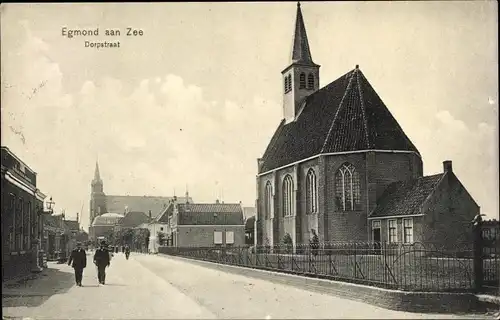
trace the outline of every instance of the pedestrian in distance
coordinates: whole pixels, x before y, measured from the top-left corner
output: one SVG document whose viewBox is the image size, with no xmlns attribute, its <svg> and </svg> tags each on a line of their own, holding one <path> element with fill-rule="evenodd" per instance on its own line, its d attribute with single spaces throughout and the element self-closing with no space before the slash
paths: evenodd
<svg viewBox="0 0 500 320">
<path fill-rule="evenodd" d="M 128 245 L 124 248 L 125 255 L 127 260 L 129 259 L 130 253 L 130 249 Z"/>
<path fill-rule="evenodd" d="M 101 248 L 97 249 L 94 255 L 94 263 L 97 267 L 98 275 L 98 279 L 99 283 L 104 285 L 105 284 L 106 272 L 106 267 L 110 267 L 110 253 L 107 248 L 106 246 L 106 242 L 102 240 L 101 244 Z"/>
<path fill-rule="evenodd" d="M 83 270 L 86 266 L 87 258 L 86 253 L 82 246 L 81 242 L 77 242 L 76 247 L 71 253 L 69 258 L 68 265 L 72 266 L 74 270 L 75 274 L 76 285 L 81 287 L 82 285 Z"/>
</svg>

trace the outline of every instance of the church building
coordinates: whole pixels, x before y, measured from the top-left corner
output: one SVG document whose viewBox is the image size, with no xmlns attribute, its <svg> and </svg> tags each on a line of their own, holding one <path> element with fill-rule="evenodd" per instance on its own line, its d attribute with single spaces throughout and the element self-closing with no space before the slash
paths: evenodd
<svg viewBox="0 0 500 320">
<path fill-rule="evenodd" d="M 432 176 L 423 176 L 423 164 L 421 155 L 376 92 L 358 66 L 320 89 L 320 66 L 313 61 L 299 2 L 297 9 L 290 64 L 282 71 L 283 87 L 283 116 L 262 157 L 258 159 L 256 237 L 256 245 L 279 245 L 288 233 L 294 244 L 308 243 L 315 231 L 321 241 L 382 241 L 406 243 L 421 242 L 451 243 L 455 241 L 468 241 L 471 231 L 470 222 L 479 211 L 479 207 L 453 173 L 451 161 L 443 161 L 443 172 Z"/>
<path fill-rule="evenodd" d="M 98 163 L 96 162 L 94 177 L 91 183 L 90 216 L 89 231 L 95 221 L 99 226 L 105 221 L 104 225 L 108 225 L 111 217 L 118 218 L 129 217 L 133 215 L 137 218 L 141 218 L 143 215 L 147 215 L 149 219 L 153 219 L 164 210 L 173 199 L 173 197 L 143 196 L 115 195 L 108 195 L 104 194 L 103 181 L 101 178 Z M 194 201 L 186 191 L 186 197 L 179 197 L 179 201 L 191 203 Z M 100 219 L 95 218 L 107 214 L 104 218 Z"/>
</svg>

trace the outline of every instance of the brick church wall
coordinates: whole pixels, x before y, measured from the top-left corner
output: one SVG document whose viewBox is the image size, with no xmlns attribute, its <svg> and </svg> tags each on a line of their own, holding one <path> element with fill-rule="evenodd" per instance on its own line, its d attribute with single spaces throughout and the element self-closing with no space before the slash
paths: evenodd
<svg viewBox="0 0 500 320">
<path fill-rule="evenodd" d="M 422 161 L 418 156 L 410 153 L 382 153 L 371 152 L 367 153 L 356 153 L 328 156 L 323 156 L 298 164 L 284 168 L 257 178 L 257 185 L 258 195 L 257 208 L 259 217 L 257 223 L 261 237 L 263 245 L 267 236 L 271 240 L 270 230 L 273 230 L 272 238 L 275 245 L 281 243 L 286 233 L 295 234 L 295 243 L 308 243 L 311 236 L 311 228 L 317 229 L 320 241 L 368 241 L 370 233 L 367 217 L 376 204 L 377 199 L 389 184 L 393 182 L 422 176 Z M 335 199 L 335 174 L 340 166 L 346 162 L 353 164 L 360 175 L 361 203 L 358 211 L 341 211 L 336 208 Z M 315 169 L 318 191 L 318 213 L 311 215 L 306 214 L 306 181 L 307 173 L 310 168 Z M 288 173 L 293 177 L 295 193 L 295 217 L 283 217 L 283 179 Z M 274 220 L 264 221 L 265 200 L 265 186 L 268 180 L 273 184 L 274 198 Z"/>
</svg>

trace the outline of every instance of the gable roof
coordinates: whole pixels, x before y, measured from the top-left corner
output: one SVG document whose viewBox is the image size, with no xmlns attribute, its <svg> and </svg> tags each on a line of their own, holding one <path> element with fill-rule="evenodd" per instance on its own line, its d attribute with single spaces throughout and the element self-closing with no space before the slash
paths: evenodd
<svg viewBox="0 0 500 320">
<path fill-rule="evenodd" d="M 169 220 L 168 220 L 171 215 L 172 215 L 173 211 L 173 203 L 171 203 L 165 208 L 154 218 L 153 219 L 151 223 L 157 223 L 164 224 L 168 224 Z"/>
<path fill-rule="evenodd" d="M 60 216 L 54 215 L 44 215 L 43 221 L 44 227 L 44 228 L 48 227 L 52 228 L 56 228 L 61 229 L 61 221 Z"/>
<path fill-rule="evenodd" d="M 208 203 L 188 204 L 182 203 L 178 205 L 178 225 L 244 225 L 243 212 L 242 208 L 240 204 Z"/>
<path fill-rule="evenodd" d="M 433 175 L 421 177 L 421 178 L 391 183 L 377 201 L 377 205 L 370 215 L 370 218 L 374 217 L 395 216 L 402 216 L 416 214 L 420 214 L 419 210 L 426 199 L 438 185 L 445 173 L 441 173 Z"/>
<path fill-rule="evenodd" d="M 64 222 L 69 229 L 70 230 L 74 231 L 78 231 L 80 229 L 79 222 L 75 220 L 65 220 Z"/>
<path fill-rule="evenodd" d="M 148 215 L 150 209 L 153 217 L 155 217 L 161 213 L 165 207 L 166 207 L 174 197 L 141 196 L 130 196 L 110 195 L 106 195 L 106 207 L 109 212 L 119 212 L 124 213 L 126 206 L 129 211 L 142 212 Z M 186 197 L 177 197 L 178 202 L 186 202 Z M 190 196 L 188 200 L 192 204 L 192 199 Z"/>
<path fill-rule="evenodd" d="M 125 214 L 125 215 L 119 222 L 120 225 L 125 228 L 132 228 L 137 226 L 143 223 L 146 223 L 150 221 L 150 220 L 149 216 L 142 212 L 130 211 Z"/>
<path fill-rule="evenodd" d="M 356 68 L 305 98 L 304 104 L 295 121 L 286 124 L 283 118 L 263 155 L 259 173 L 265 172 L 314 156 L 324 153 L 347 152 L 363 150 L 391 150 L 419 152 L 407 136 L 363 74 L 356 65 Z"/>
</svg>

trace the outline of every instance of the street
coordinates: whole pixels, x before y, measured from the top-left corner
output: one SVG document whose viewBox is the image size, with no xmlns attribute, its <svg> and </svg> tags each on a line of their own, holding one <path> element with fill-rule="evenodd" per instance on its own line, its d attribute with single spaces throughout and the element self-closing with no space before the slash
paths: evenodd
<svg viewBox="0 0 500 320">
<path fill-rule="evenodd" d="M 341 298 L 268 281 L 223 272 L 191 263 L 187 261 L 159 255 L 132 254 L 128 262 L 121 253 L 114 256 L 107 271 L 106 285 L 97 286 L 97 274 L 92 261 L 92 255 L 88 255 L 88 267 L 84 270 L 83 287 L 75 287 L 71 268 L 65 264 L 49 264 L 47 275 L 34 280 L 32 284 L 23 288 L 11 289 L 12 293 L 8 296 L 3 292 L 3 317 L 98 319 L 156 319 L 181 318 L 188 319 L 241 318 L 269 319 L 278 318 L 416 318 L 453 318 L 457 319 L 484 318 L 477 315 L 466 315 L 420 314 L 392 311 Z"/>
</svg>

